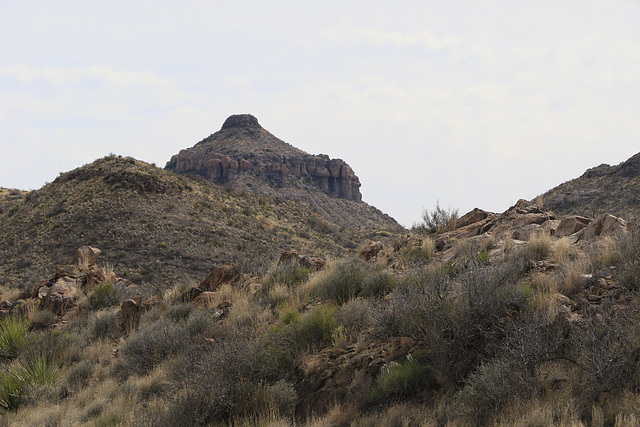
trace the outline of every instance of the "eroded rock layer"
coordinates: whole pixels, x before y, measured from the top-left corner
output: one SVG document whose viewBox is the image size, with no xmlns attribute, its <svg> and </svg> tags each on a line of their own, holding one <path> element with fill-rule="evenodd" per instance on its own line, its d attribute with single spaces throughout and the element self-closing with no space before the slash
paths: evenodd
<svg viewBox="0 0 640 427">
<path fill-rule="evenodd" d="M 311 155 L 280 140 L 261 127 L 254 116 L 247 114 L 230 116 L 225 122 L 220 130 L 189 149 L 182 150 L 171 158 L 164 169 L 184 174 L 197 174 L 214 183 L 222 184 L 243 179 L 247 176 L 266 182 L 276 188 L 297 186 L 301 183 L 316 187 L 328 195 L 354 201 L 361 201 L 360 182 L 351 167 L 341 159 L 332 159 L 323 154 Z"/>
</svg>

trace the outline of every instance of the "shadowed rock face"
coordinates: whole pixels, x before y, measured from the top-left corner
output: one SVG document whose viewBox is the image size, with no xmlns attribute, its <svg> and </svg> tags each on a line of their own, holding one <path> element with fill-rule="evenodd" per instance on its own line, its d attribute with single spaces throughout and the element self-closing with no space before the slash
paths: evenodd
<svg viewBox="0 0 640 427">
<path fill-rule="evenodd" d="M 325 155 L 311 155 L 280 140 L 261 127 L 256 118 L 248 114 L 230 116 L 224 123 L 220 130 L 189 149 L 182 150 L 167 163 L 165 169 L 184 174 L 194 173 L 202 176 L 209 181 L 220 184 L 242 179 L 249 176 L 268 183 L 273 187 L 279 188 L 296 186 L 301 182 L 315 186 L 328 195 L 354 201 L 361 201 L 360 182 L 351 167 L 340 159 L 332 159 Z"/>
</svg>

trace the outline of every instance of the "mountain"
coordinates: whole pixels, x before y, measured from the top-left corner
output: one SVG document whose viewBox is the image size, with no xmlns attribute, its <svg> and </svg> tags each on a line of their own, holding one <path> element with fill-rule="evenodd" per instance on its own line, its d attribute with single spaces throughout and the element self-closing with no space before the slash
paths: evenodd
<svg viewBox="0 0 640 427">
<path fill-rule="evenodd" d="M 306 203 L 312 206 L 327 219 L 349 229 L 385 229 L 400 230 L 400 226 L 390 217 L 362 201 L 359 179 L 349 165 L 341 159 L 332 159 L 323 154 L 311 155 L 279 139 L 263 128 L 255 117 L 249 114 L 241 114 L 228 117 L 220 130 L 187 149 L 182 150 L 171 158 L 164 169 L 179 173 L 200 175 L 212 183 L 227 185 L 241 191 L 248 191 Z"/>
<path fill-rule="evenodd" d="M 339 257 L 358 246 L 373 230 L 344 230 L 340 224 L 320 215 L 305 203 L 248 192 L 237 192 L 209 182 L 201 178 L 179 175 L 132 158 L 109 156 L 61 175 L 53 182 L 36 191 L 25 193 L 14 190 L 3 190 L 0 207 L 0 261 L 3 284 L 25 286 L 43 278 L 55 266 L 66 262 L 68 256 L 82 245 L 93 245 L 104 251 L 101 260 L 135 283 L 162 286 L 201 280 L 216 266 L 229 263 L 239 263 L 245 271 L 257 271 L 273 262 L 282 252 L 293 248 L 309 255 Z"/>
<path fill-rule="evenodd" d="M 542 195 L 544 206 L 561 215 L 576 214 L 597 217 L 604 213 L 608 213 L 629 219 L 640 218 L 640 152 L 624 162 L 614 166 L 605 164 L 589 169 L 580 177 L 564 183 L 550 190 Z"/>
</svg>

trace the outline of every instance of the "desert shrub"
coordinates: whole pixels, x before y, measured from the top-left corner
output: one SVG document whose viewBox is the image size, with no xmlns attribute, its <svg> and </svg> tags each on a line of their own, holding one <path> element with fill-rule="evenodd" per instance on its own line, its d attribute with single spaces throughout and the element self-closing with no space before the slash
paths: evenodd
<svg viewBox="0 0 640 427">
<path fill-rule="evenodd" d="M 193 305 L 188 303 L 182 303 L 169 306 L 164 313 L 165 316 L 175 322 L 186 320 L 189 316 L 193 309 Z"/>
<path fill-rule="evenodd" d="M 387 366 L 379 376 L 376 381 L 376 385 L 371 392 L 370 399 L 373 403 L 384 402 L 391 400 L 415 396 L 419 391 L 435 387 L 436 383 L 435 378 L 430 368 L 413 359 L 409 359 L 400 363 L 394 363 Z"/>
<path fill-rule="evenodd" d="M 299 319 L 300 319 L 300 315 L 298 311 L 293 309 L 285 309 L 280 315 L 280 321 L 286 325 L 298 323 Z"/>
<path fill-rule="evenodd" d="M 216 324 L 216 319 L 209 310 L 191 310 L 184 326 L 186 334 L 191 337 L 199 335 L 204 335 L 212 332 Z"/>
<path fill-rule="evenodd" d="M 637 362 L 640 340 L 637 331 L 640 326 L 640 311 L 636 308 L 626 313 L 618 313 L 611 315 L 594 316 L 587 322 L 579 327 L 572 325 L 571 333 L 573 352 L 573 358 L 581 369 L 582 375 L 579 405 L 586 412 L 603 394 L 618 393 L 626 389 L 636 390 L 640 385 L 640 368 Z"/>
<path fill-rule="evenodd" d="M 435 243 L 432 238 L 428 236 L 424 236 L 420 246 L 414 246 L 410 243 L 401 249 L 400 257 L 401 261 L 406 264 L 424 264 L 432 258 L 435 252 Z"/>
<path fill-rule="evenodd" d="M 269 393 L 273 408 L 275 409 L 278 415 L 288 417 L 292 415 L 296 401 L 298 396 L 293 385 L 283 379 L 282 379 L 275 382 L 269 389 Z"/>
<path fill-rule="evenodd" d="M 459 398 L 463 406 L 465 414 L 475 420 L 482 422 L 491 414 L 496 412 L 516 397 L 528 397 L 534 392 L 533 383 L 529 375 L 511 363 L 500 359 L 496 359 L 479 366 L 477 370 L 470 375 L 460 393 Z"/>
<path fill-rule="evenodd" d="M 429 345 L 432 353 L 431 366 L 445 375 L 455 385 L 467 376 L 483 359 L 490 358 L 497 350 L 505 335 L 503 319 L 508 316 L 515 316 L 526 311 L 531 295 L 531 289 L 520 282 L 529 267 L 525 259 L 517 258 L 506 262 L 486 266 L 470 261 L 464 270 L 452 276 L 446 265 L 415 271 L 400 282 L 390 297 L 377 306 L 372 313 L 375 318 L 374 334 L 382 337 L 397 336 L 408 336 Z"/>
<path fill-rule="evenodd" d="M 619 237 L 617 250 L 613 251 L 617 259 L 609 261 L 609 265 L 618 264 L 618 269 L 616 273 L 616 278 L 621 285 L 632 291 L 640 291 L 640 230 L 634 228 L 628 235 Z"/>
<path fill-rule="evenodd" d="M 91 340 L 106 338 L 113 339 L 119 334 L 117 316 L 115 312 L 108 310 L 102 310 L 92 314 L 92 315 L 89 321 L 88 329 Z"/>
<path fill-rule="evenodd" d="M 440 233 L 453 230 L 455 229 L 459 215 L 458 210 L 450 208 L 446 210 L 440 207 L 439 202 L 437 202 L 435 208 L 431 211 L 426 208 L 423 210 L 421 223 L 413 224 L 412 231 L 424 233 Z"/>
<path fill-rule="evenodd" d="M 276 284 L 283 284 L 289 287 L 292 287 L 306 281 L 311 273 L 310 269 L 303 266 L 298 263 L 292 262 L 281 264 L 274 267 L 267 273 L 264 280 L 264 284 L 266 287 L 270 287 Z"/>
<path fill-rule="evenodd" d="M 129 336 L 123 344 L 121 348 L 121 359 L 120 370 L 126 375 L 133 373 L 146 373 L 168 356 L 177 352 L 185 346 L 189 337 L 185 333 L 184 326 L 165 318 L 159 320 L 140 329 Z"/>
<path fill-rule="evenodd" d="M 329 300 L 339 304 L 343 304 L 360 293 L 371 271 L 371 266 L 361 259 L 353 258 L 335 264 L 316 279 L 313 288 L 313 292 L 321 298 L 325 300 Z"/>
<path fill-rule="evenodd" d="M 90 305 L 92 309 L 96 310 L 109 307 L 118 304 L 118 298 L 115 290 L 112 283 L 108 281 L 98 284 L 92 293 L 89 298 Z"/>
<path fill-rule="evenodd" d="M 571 245 L 567 237 L 562 237 L 556 241 L 554 249 L 554 254 L 555 260 L 559 263 L 563 263 L 566 261 L 571 249 Z"/>
<path fill-rule="evenodd" d="M 358 295 L 365 297 L 371 297 L 380 298 L 392 291 L 396 284 L 396 279 L 394 275 L 387 271 L 371 271 L 365 277 L 362 284 L 362 288 Z"/>
<path fill-rule="evenodd" d="M 373 318 L 372 314 L 373 310 L 373 304 L 367 300 L 359 297 L 351 300 L 338 308 L 335 313 L 335 316 L 339 323 L 345 327 L 347 332 L 351 337 L 356 336 L 361 331 L 367 329 L 373 325 Z"/>
<path fill-rule="evenodd" d="M 330 305 L 321 305 L 307 312 L 300 320 L 297 326 L 297 341 L 301 347 L 315 346 L 323 343 L 327 343 L 331 342 L 333 332 L 339 324 L 334 315 L 336 311 L 336 306 Z"/>
<path fill-rule="evenodd" d="M 11 316 L 0 320 L 0 359 L 12 359 L 16 357 L 19 351 L 28 341 L 30 335 L 28 322 L 16 316 Z"/>
<path fill-rule="evenodd" d="M 158 425 L 191 425 L 228 424 L 232 418 L 257 416 L 269 406 L 269 400 L 274 398 L 271 390 L 283 389 L 281 397 L 285 406 L 290 399 L 291 388 L 284 384 L 278 384 L 270 365 L 271 359 L 261 359 L 264 342 L 255 342 L 238 334 L 232 333 L 215 342 L 210 342 L 202 346 L 192 347 L 176 360 L 171 369 L 176 383 L 176 392 L 165 411 L 159 415 Z M 272 377 L 274 388 L 265 385 L 270 383 Z"/>
<path fill-rule="evenodd" d="M 551 239 L 549 234 L 545 232 L 538 232 L 530 236 L 528 242 L 527 247 L 538 259 L 542 259 L 546 258 L 549 254 L 551 250 Z"/>
<path fill-rule="evenodd" d="M 89 360 L 83 360 L 73 365 L 67 370 L 66 377 L 66 382 L 69 387 L 77 387 L 84 386 L 92 374 L 94 366 Z"/>
</svg>

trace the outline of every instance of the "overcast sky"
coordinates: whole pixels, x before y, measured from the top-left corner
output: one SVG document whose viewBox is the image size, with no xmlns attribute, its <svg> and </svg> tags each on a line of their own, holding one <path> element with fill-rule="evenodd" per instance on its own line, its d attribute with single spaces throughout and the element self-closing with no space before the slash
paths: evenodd
<svg viewBox="0 0 640 427">
<path fill-rule="evenodd" d="M 1 187 L 36 189 L 65 172 L 111 153 L 128 155 L 163 167 L 172 155 L 218 130 L 228 115 L 251 112 L 270 133 L 305 151 L 345 159 L 360 177 L 364 199 L 407 226 L 418 220 L 424 207 L 432 207 L 438 199 L 443 207 L 459 208 L 461 214 L 476 207 L 501 213 L 521 197 L 529 199 L 602 163 L 618 164 L 640 150 L 640 4 L 637 0 L 515 1 L 290 1 L 0 1 L 0 140 L 2 144 Z"/>
</svg>

